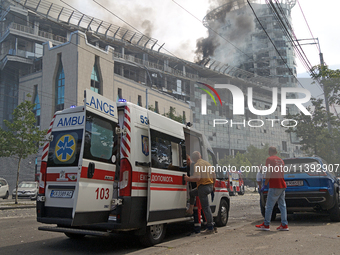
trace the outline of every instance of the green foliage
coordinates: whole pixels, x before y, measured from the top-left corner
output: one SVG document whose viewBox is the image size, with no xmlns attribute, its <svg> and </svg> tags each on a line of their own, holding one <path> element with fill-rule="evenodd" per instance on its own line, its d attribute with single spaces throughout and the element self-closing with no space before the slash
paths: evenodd
<svg viewBox="0 0 340 255">
<path fill-rule="evenodd" d="M 298 124 L 296 128 L 289 128 L 286 132 L 296 132 L 297 136 L 301 141 L 303 151 L 309 156 L 316 155 L 321 157 L 329 163 L 339 163 L 338 156 L 340 152 L 340 133 L 339 129 L 340 125 L 340 121 L 339 117 L 327 112 L 323 104 L 323 99 L 311 99 L 312 105 L 308 110 L 313 114 L 310 116 L 306 116 L 300 113 L 299 114 L 287 116 L 287 118 L 292 118 L 298 121 Z M 327 65 L 320 65 L 313 67 L 313 71 L 312 78 L 323 86 L 326 98 L 328 99 L 329 104 L 340 104 L 340 69 L 334 70 L 329 69 Z M 328 121 L 332 126 L 331 133 L 328 127 Z"/>
<path fill-rule="evenodd" d="M 313 69 L 312 77 L 314 80 L 318 80 L 322 85 L 324 87 L 325 95 L 326 95 L 328 99 L 330 104 L 335 104 L 333 103 L 340 105 L 340 69 L 334 70 L 329 69 L 327 65 L 317 65 L 319 66 L 314 66 Z"/>
<path fill-rule="evenodd" d="M 248 166 L 252 167 L 249 172 L 243 172 L 243 176 L 251 180 L 256 181 L 256 177 L 257 171 L 256 173 L 257 168 L 253 168 L 256 166 L 265 165 L 266 160 L 269 156 L 268 154 L 269 144 L 265 144 L 262 148 L 258 148 L 252 145 L 249 146 L 246 153 L 242 154 L 238 152 L 234 158 L 231 156 L 226 157 L 222 159 L 218 162 L 220 166 L 236 166 L 237 170 L 240 170 L 240 167 L 243 166 L 245 167 Z M 280 157 L 280 153 L 278 152 L 277 156 Z"/>
<path fill-rule="evenodd" d="M 268 152 L 269 146 L 270 145 L 266 144 L 261 148 L 256 148 L 255 146 L 251 145 L 247 148 L 247 151 L 246 156 L 251 163 L 251 164 L 255 166 L 264 165 L 267 157 L 268 157 Z"/>
<path fill-rule="evenodd" d="M 319 99 L 311 98 L 312 106 L 307 109 L 313 115 L 305 115 L 301 113 L 293 115 L 287 115 L 287 119 L 293 119 L 298 121 L 298 125 L 294 128 L 289 128 L 286 132 L 290 133 L 295 132 L 297 136 L 300 140 L 301 148 L 307 155 L 311 156 L 316 155 L 321 157 L 329 163 L 338 163 L 338 153 L 340 149 L 339 142 L 340 138 L 339 133 L 339 128 L 340 124 L 339 119 L 332 115 L 328 115 L 323 104 L 323 100 Z M 332 134 L 329 133 L 328 126 L 328 120 L 329 120 L 333 128 Z"/>
<path fill-rule="evenodd" d="M 38 146 L 44 138 L 46 131 L 40 131 L 38 127 L 35 126 L 36 120 L 33 112 L 32 111 L 35 105 L 29 101 L 23 101 L 13 112 L 13 118 L 12 122 L 5 120 L 3 120 L 8 130 L 8 132 L 0 128 L 0 136 L 1 134 L 0 143 L 1 141 L 0 150 L 0 157 L 14 157 L 18 159 L 17 178 L 16 190 L 17 190 L 19 177 L 20 167 L 21 160 L 26 158 L 28 156 L 38 152 Z M 17 196 L 15 202 L 17 205 Z"/>
<path fill-rule="evenodd" d="M 237 153 L 235 157 L 232 157 L 232 155 L 229 156 L 219 160 L 218 164 L 221 166 L 226 166 L 227 168 L 230 164 L 230 167 L 235 166 L 238 172 L 240 170 L 241 166 L 249 166 L 251 167 L 252 165 L 245 155 L 238 152 Z M 249 173 L 243 173 L 244 177 L 248 178 Z"/>
<path fill-rule="evenodd" d="M 148 110 L 155 112 L 155 107 L 152 105 L 148 105 Z"/>
<path fill-rule="evenodd" d="M 165 116 L 180 123 L 184 123 L 185 121 L 184 117 L 181 115 L 177 116 L 175 115 L 176 111 L 174 107 L 170 107 L 170 108 L 169 112 L 168 112 L 163 115 Z"/>
<path fill-rule="evenodd" d="M 35 126 L 36 120 L 33 112 L 32 111 L 35 105 L 29 101 L 23 101 L 13 112 L 13 121 L 11 122 L 4 120 L 4 122 L 8 130 L 9 131 L 0 130 L 3 137 L 7 148 L 1 149 L 0 156 L 16 156 L 23 159 L 30 155 L 38 152 L 38 143 L 42 141 L 46 132 L 40 131 L 38 127 Z"/>
</svg>

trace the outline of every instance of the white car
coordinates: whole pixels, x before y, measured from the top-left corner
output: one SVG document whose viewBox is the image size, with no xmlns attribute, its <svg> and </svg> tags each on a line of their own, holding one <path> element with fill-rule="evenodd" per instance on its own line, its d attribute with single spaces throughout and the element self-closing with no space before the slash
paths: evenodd
<svg viewBox="0 0 340 255">
<path fill-rule="evenodd" d="M 0 178 L 0 198 L 7 199 L 9 196 L 9 186 L 6 180 L 2 178 Z"/>
<path fill-rule="evenodd" d="M 38 190 L 38 182 L 30 181 L 22 181 L 18 186 L 18 198 L 31 198 L 29 199 L 34 200 L 37 198 Z M 16 195 L 16 189 L 14 189 L 12 193 L 12 198 L 14 199 Z"/>
</svg>

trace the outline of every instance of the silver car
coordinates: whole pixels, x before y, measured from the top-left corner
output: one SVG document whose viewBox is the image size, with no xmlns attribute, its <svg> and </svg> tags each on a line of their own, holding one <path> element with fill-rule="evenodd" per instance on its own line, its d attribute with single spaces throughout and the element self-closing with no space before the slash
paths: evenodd
<svg viewBox="0 0 340 255">
<path fill-rule="evenodd" d="M 6 180 L 2 178 L 0 178 L 0 198 L 7 199 L 9 196 L 9 186 Z"/>
<path fill-rule="evenodd" d="M 18 198 L 31 198 L 29 199 L 34 200 L 37 198 L 38 190 L 38 182 L 30 181 L 22 181 L 18 186 Z M 14 199 L 16 195 L 16 189 L 14 189 L 12 193 L 12 198 Z"/>
</svg>

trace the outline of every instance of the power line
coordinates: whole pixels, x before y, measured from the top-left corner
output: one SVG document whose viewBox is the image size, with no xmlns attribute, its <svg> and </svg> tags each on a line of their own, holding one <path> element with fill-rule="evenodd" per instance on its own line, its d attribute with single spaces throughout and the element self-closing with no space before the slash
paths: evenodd
<svg viewBox="0 0 340 255">
<path fill-rule="evenodd" d="M 315 75 L 313 68 L 309 60 L 301 46 L 295 34 L 285 13 L 281 5 L 278 0 L 275 0 L 276 5 L 279 10 L 280 10 L 281 14 L 281 16 L 278 12 L 272 1 L 273 0 L 266 0 L 266 2 L 269 7 L 273 12 L 275 16 L 281 27 L 281 29 L 286 35 L 301 62 L 309 73 L 313 75 Z M 317 82 L 318 85 L 322 90 L 321 85 L 319 79 Z M 282 18 L 286 21 L 283 22 Z M 287 26 L 286 27 L 285 23 L 286 22 Z M 287 28 L 288 25 L 289 28 Z"/>
<path fill-rule="evenodd" d="M 319 48 L 317 47 L 317 43 L 315 39 L 315 37 L 314 37 L 309 25 L 302 9 L 300 4 L 298 0 L 297 1 L 297 2 L 299 6 L 301 12 L 303 16 L 309 30 L 312 37 L 313 38 L 316 45 L 316 47 L 319 53 L 321 53 Z"/>
<path fill-rule="evenodd" d="M 262 29 L 265 33 L 275 49 L 278 54 L 283 62 L 284 62 L 288 70 L 291 74 L 302 87 L 304 88 L 304 86 L 299 82 L 297 78 L 294 74 L 291 69 L 288 65 L 287 63 L 283 58 L 281 54 L 278 50 L 276 46 L 270 37 L 265 28 L 264 28 L 257 15 L 249 1 L 250 0 L 247 0 L 248 3 L 251 9 Z"/>
</svg>

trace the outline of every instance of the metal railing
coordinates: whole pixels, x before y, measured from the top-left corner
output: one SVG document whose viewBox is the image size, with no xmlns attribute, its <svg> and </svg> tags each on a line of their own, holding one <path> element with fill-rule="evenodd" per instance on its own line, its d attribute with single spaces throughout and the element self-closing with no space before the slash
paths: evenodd
<svg viewBox="0 0 340 255">
<path fill-rule="evenodd" d="M 29 33 L 30 34 L 34 34 L 38 36 L 63 43 L 67 42 L 67 38 L 57 35 L 52 34 L 52 33 L 40 30 L 36 31 L 39 33 L 35 34 L 35 29 L 31 27 L 27 26 L 12 22 L 8 27 L 8 30 L 11 29 L 17 30 L 23 32 Z"/>
</svg>

